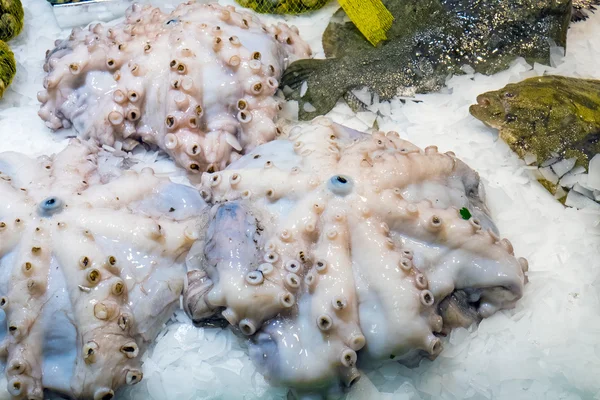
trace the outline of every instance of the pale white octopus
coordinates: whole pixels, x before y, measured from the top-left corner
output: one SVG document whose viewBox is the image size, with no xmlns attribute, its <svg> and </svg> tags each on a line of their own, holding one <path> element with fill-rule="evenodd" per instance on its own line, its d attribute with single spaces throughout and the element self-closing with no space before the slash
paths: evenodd
<svg viewBox="0 0 600 400">
<path fill-rule="evenodd" d="M 277 130 L 274 120 L 280 108 L 279 101 L 274 97 L 283 71 L 291 60 L 310 57 L 310 47 L 299 37 L 297 28 L 281 24 L 266 26 L 253 14 L 218 5 L 187 2 L 168 15 L 150 6 L 133 5 L 128 11 L 125 22 L 110 28 L 99 24 L 90 26 L 88 30 L 74 29 L 70 37 L 63 41 L 57 40 L 55 49 L 48 52 L 44 68 L 48 73 L 44 81 L 45 89 L 37 95 L 42 104 L 39 114 L 53 130 L 72 125 L 83 138 L 95 138 L 100 144 L 113 145 L 116 140 L 123 142 L 126 149 L 130 149 L 141 141 L 166 151 L 181 166 L 191 172 L 220 170 L 245 152 L 274 138 Z"/>
<path fill-rule="evenodd" d="M 168 179 L 157 178 L 149 168 L 140 172 L 124 171 L 119 178 L 99 173 L 98 149 L 74 138 L 70 145 L 59 154 L 34 160 L 17 153 L 0 153 L 0 308 L 0 355 L 5 361 L 9 392 L 13 399 L 43 400 L 45 389 L 75 399 L 110 400 L 121 386 L 135 384 L 142 379 L 141 356 L 178 305 L 185 278 L 184 256 L 197 238 L 199 217 L 206 205 L 195 189 L 171 183 Z"/>
<path fill-rule="evenodd" d="M 223 318 L 253 339 L 250 352 L 260 369 L 273 383 L 291 386 L 301 396 L 337 392 L 344 386 L 351 386 L 360 376 L 356 361 L 367 360 L 411 362 L 425 355 L 435 359 L 442 349 L 441 337 L 455 326 L 467 326 L 502 309 L 511 308 L 522 295 L 528 261 L 515 258 L 510 241 L 500 238 L 486 208 L 479 176 L 451 153 L 440 154 L 434 146 L 421 150 L 392 132 L 367 135 L 334 125 L 324 117 L 308 125 L 292 128 L 288 139 L 277 140 L 259 147 L 223 171 L 202 176 L 202 195 L 215 204 L 201 257 L 189 259 L 200 269 L 189 271 L 183 306 L 196 324 Z"/>
</svg>

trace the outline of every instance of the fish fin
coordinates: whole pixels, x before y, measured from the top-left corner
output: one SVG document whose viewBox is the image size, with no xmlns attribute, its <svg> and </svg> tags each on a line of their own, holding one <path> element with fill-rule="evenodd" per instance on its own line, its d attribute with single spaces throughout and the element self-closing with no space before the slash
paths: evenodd
<svg viewBox="0 0 600 400">
<path fill-rule="evenodd" d="M 571 21 L 573 22 L 586 21 L 589 17 L 589 12 L 593 13 L 597 10 L 595 6 L 600 5 L 600 0 L 583 0 L 576 3 L 574 3 L 572 12 Z"/>
<path fill-rule="evenodd" d="M 301 120 L 309 120 L 321 115 L 323 115 L 330 111 L 344 94 L 347 88 L 341 88 L 336 85 L 336 80 L 331 75 L 333 70 L 331 63 L 338 61 L 333 59 L 327 60 L 300 60 L 293 63 L 287 68 L 283 75 L 280 86 L 285 94 L 288 100 L 297 100 L 299 105 L 298 118 Z M 303 85 L 305 92 L 303 94 Z"/>
<path fill-rule="evenodd" d="M 368 109 L 368 105 L 366 104 L 361 100 L 353 93 L 351 91 L 347 91 L 344 95 L 343 98 L 346 102 L 353 112 L 357 113 L 358 112 L 367 111 Z"/>
<path fill-rule="evenodd" d="M 282 77 L 281 87 L 287 86 L 294 90 L 300 90 L 303 83 L 309 79 L 311 75 L 317 72 L 320 68 L 322 63 L 327 62 L 326 60 L 305 59 L 307 60 L 300 60 L 293 63 L 286 69 Z"/>
</svg>

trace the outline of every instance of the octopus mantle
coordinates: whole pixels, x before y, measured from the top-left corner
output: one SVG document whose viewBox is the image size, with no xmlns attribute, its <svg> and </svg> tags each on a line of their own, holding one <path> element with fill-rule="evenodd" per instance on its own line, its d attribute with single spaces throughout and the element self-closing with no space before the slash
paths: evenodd
<svg viewBox="0 0 600 400">
<path fill-rule="evenodd" d="M 129 9 L 125 23 L 109 28 L 100 24 L 90 26 L 88 30 L 74 29 L 70 37 L 63 41 L 57 40 L 55 49 L 48 52 L 44 69 L 48 73 L 38 99 L 42 104 L 39 115 L 51 129 L 73 126 L 80 135 L 111 146 L 118 140 L 129 150 L 141 141 L 166 151 L 181 166 L 192 172 L 220 170 L 239 157 L 241 153 L 273 139 L 276 134 L 275 117 L 281 105 L 273 96 L 278 88 L 280 78 L 290 59 L 310 57 L 310 47 L 298 37 L 298 30 L 281 23 L 275 26 L 265 26 L 253 14 L 218 5 L 187 2 L 168 15 L 150 6 L 134 5 Z"/>
<path fill-rule="evenodd" d="M 127 170 L 117 178 L 100 172 L 98 149 L 75 139 L 65 150 L 51 158 L 44 156 L 35 161 L 16 153 L 0 153 L 0 308 L 0 356 L 5 358 L 9 392 L 13 399 L 43 400 L 45 388 L 76 399 L 110 400 L 121 385 L 134 385 L 142 379 L 140 356 L 178 305 L 184 282 L 185 268 L 179 257 L 187 252 L 197 238 L 197 217 L 205 205 L 196 190 L 157 178 L 149 168 L 140 174 Z"/>
<path fill-rule="evenodd" d="M 499 310 L 512 307 L 522 295 L 528 261 L 515 258 L 510 241 L 500 238 L 485 206 L 479 176 L 451 153 L 441 154 L 434 145 L 422 151 L 393 132 L 367 135 L 337 126 L 323 117 L 309 125 L 292 128 L 288 138 L 260 146 L 222 172 L 202 175 L 202 195 L 215 204 L 203 254 L 195 260 L 200 269 L 189 272 L 184 307 L 196 324 L 222 317 L 252 339 L 251 354 L 264 374 L 274 383 L 288 385 L 305 394 L 339 390 L 354 383 L 360 377 L 357 360 L 414 361 L 424 355 L 435 358 L 443 348 L 440 337 L 456 326 L 467 326 Z"/>
</svg>

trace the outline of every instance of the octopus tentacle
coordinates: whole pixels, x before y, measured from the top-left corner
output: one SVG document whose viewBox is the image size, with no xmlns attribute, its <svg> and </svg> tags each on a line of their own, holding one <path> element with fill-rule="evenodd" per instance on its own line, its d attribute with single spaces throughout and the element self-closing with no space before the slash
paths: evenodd
<svg viewBox="0 0 600 400">
<path fill-rule="evenodd" d="M 86 190 L 82 195 L 77 197 L 74 202 L 76 204 L 88 204 L 92 207 L 109 207 L 120 204 L 128 204 L 142 199 L 151 193 L 157 187 L 160 180 L 150 171 L 142 171 L 142 174 L 130 171 L 118 178 L 103 185 L 93 186 Z M 134 185 L 136 190 L 131 190 Z"/>
</svg>

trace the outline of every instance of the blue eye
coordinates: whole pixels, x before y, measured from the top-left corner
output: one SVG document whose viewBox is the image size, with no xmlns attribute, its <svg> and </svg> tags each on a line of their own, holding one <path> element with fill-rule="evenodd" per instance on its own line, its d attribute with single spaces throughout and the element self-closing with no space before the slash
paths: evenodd
<svg viewBox="0 0 600 400">
<path fill-rule="evenodd" d="M 340 196 L 344 196 L 351 192 L 353 187 L 353 183 L 351 178 L 343 175 L 336 175 L 329 179 L 328 186 L 329 190 L 336 194 Z"/>
<path fill-rule="evenodd" d="M 59 199 L 55 197 L 49 197 L 41 202 L 39 205 L 39 212 L 44 216 L 49 216 L 58 212 L 62 211 L 63 206 L 63 202 Z"/>
</svg>

